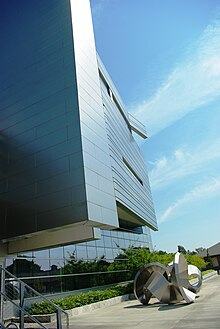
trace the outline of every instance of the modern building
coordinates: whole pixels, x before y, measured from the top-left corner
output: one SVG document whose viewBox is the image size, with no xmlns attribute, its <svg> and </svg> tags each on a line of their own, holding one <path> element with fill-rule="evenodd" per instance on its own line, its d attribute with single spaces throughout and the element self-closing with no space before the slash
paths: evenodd
<svg viewBox="0 0 220 329">
<path fill-rule="evenodd" d="M 218 271 L 218 275 L 220 272 L 220 242 L 219 242 L 214 245 L 213 245 L 206 249 L 204 248 L 199 248 L 198 253 L 199 256 L 204 258 L 204 260 L 208 263 L 207 266 L 207 267 L 212 268 Z"/>
<path fill-rule="evenodd" d="M 15 1 L 1 0 L 0 5 L 0 36 L 2 47 L 0 56 L 1 60 L 0 77 L 0 162 L 1 168 L 0 187 L 1 257 L 7 257 L 7 266 L 19 255 L 33 260 L 45 271 L 61 266 L 73 251 L 77 259 L 90 260 L 104 256 L 106 260 L 113 261 L 120 249 L 131 245 L 152 248 L 150 229 L 157 230 L 157 225 L 145 163 L 139 148 L 134 138 L 134 134 L 147 138 L 145 127 L 128 113 L 114 85 L 96 51 L 89 0 L 23 0 Z M 25 273 L 30 276 L 35 273 Z"/>
</svg>

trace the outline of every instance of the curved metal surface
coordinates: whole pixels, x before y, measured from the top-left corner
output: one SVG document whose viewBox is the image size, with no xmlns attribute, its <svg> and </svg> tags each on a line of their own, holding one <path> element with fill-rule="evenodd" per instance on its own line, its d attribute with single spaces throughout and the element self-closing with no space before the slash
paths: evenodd
<svg viewBox="0 0 220 329">
<path fill-rule="evenodd" d="M 174 273 L 177 285 L 179 288 L 181 294 L 186 302 L 189 303 L 193 302 L 195 300 L 196 294 L 189 290 L 188 289 L 189 284 L 188 277 L 188 265 L 186 261 L 184 256 L 178 252 L 175 254 L 174 265 Z"/>
<path fill-rule="evenodd" d="M 156 262 L 154 263 L 150 263 L 144 267 L 139 270 L 136 275 L 134 281 L 134 293 L 136 298 L 143 304 L 148 304 L 149 301 L 152 296 L 152 293 L 147 289 L 147 285 L 146 284 L 150 278 L 153 272 L 157 272 L 163 275 L 168 279 L 168 274 L 166 270 L 166 267 L 162 264 Z"/>
<path fill-rule="evenodd" d="M 201 272 L 196 266 L 192 265 L 188 265 L 188 274 L 189 276 L 193 276 L 197 278 L 198 280 L 199 281 L 195 284 L 191 284 L 189 281 L 189 284 L 188 289 L 192 291 L 193 292 L 198 293 L 200 291 L 202 284 L 202 277 Z"/>
<path fill-rule="evenodd" d="M 200 290 L 202 283 L 202 278 L 201 273 L 197 267 L 193 265 L 188 265 L 183 255 L 177 252 L 174 258 L 174 262 L 168 264 L 167 268 L 163 264 L 157 263 L 151 263 L 139 270 L 136 275 L 134 281 L 134 293 L 136 298 L 143 304 L 147 304 L 152 296 L 156 297 L 159 300 L 164 303 L 177 303 L 184 300 L 188 303 L 190 303 L 194 301 L 196 297 L 196 293 Z M 198 278 L 198 283 L 193 285 L 189 282 L 188 277 L 192 275 Z"/>
</svg>

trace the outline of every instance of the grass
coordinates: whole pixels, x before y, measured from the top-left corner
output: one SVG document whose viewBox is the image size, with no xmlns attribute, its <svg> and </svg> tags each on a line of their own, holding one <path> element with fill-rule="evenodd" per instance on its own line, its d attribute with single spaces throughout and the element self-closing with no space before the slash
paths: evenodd
<svg viewBox="0 0 220 329">
<path fill-rule="evenodd" d="M 215 272 L 215 270 L 210 269 L 202 272 L 202 277 L 205 277 L 203 276 L 209 273 L 214 272 Z"/>
<path fill-rule="evenodd" d="M 201 272 L 202 274 L 203 279 L 205 275 L 209 273 L 216 272 L 214 270 L 210 269 L 211 270 L 206 270 Z M 193 275 L 190 275 L 188 278 L 190 280 L 198 278 L 197 277 Z"/>
</svg>

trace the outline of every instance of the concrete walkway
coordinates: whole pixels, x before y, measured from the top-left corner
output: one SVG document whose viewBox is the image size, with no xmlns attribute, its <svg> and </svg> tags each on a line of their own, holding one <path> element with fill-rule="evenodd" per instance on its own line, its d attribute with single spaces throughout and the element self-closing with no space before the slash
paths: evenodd
<svg viewBox="0 0 220 329">
<path fill-rule="evenodd" d="M 189 305 L 185 304 L 171 305 L 159 304 L 156 300 L 152 300 L 152 305 L 144 306 L 136 300 L 129 301 L 118 304 L 104 309 L 96 310 L 92 312 L 76 316 L 72 318 L 70 328 L 75 329 L 135 329 L 133 328 L 142 329 L 220 329 L 220 276 L 214 276 L 203 283 L 202 288 L 198 295 L 198 297 L 194 303 Z"/>
</svg>

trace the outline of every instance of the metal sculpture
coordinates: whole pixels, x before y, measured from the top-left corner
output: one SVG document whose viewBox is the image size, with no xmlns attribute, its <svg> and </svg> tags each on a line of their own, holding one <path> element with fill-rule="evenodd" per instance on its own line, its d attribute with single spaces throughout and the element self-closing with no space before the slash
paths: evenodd
<svg viewBox="0 0 220 329">
<path fill-rule="evenodd" d="M 148 304 L 151 297 L 156 297 L 160 302 L 165 303 L 172 304 L 184 301 L 187 303 L 191 303 L 195 301 L 196 295 L 200 290 L 202 283 L 202 278 L 200 270 L 196 266 L 192 265 L 188 265 L 183 255 L 178 252 L 175 255 L 174 262 L 170 263 L 167 267 L 159 263 L 151 263 L 146 266 L 138 271 L 135 278 L 134 283 L 134 292 L 137 299 L 143 304 Z M 191 275 L 197 277 L 199 283 L 192 285 L 189 281 L 187 277 Z"/>
</svg>

